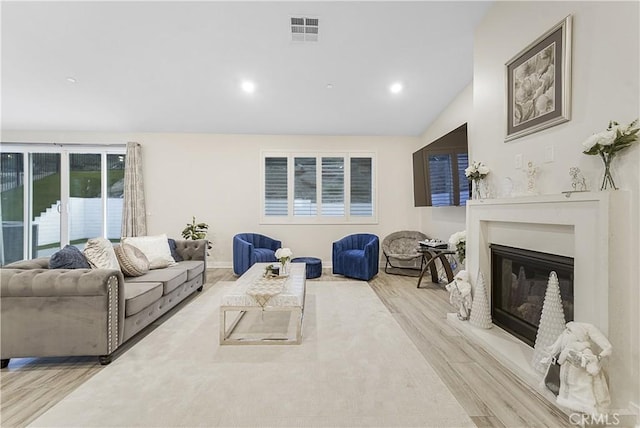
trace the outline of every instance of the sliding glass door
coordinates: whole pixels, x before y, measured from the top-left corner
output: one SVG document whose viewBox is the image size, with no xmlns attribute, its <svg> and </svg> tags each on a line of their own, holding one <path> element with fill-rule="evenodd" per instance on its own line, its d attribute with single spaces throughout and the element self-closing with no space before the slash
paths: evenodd
<svg viewBox="0 0 640 428">
<path fill-rule="evenodd" d="M 1 210 L 2 218 L 0 263 L 5 264 L 18 260 L 51 255 L 65 245 L 70 244 L 82 249 L 88 239 L 101 236 L 119 242 L 122 211 L 122 200 L 124 185 L 124 147 L 116 149 L 92 147 L 84 149 L 70 146 L 51 148 L 49 144 L 44 151 L 40 145 L 12 145 L 9 149 L 3 145 L 1 155 Z"/>
<path fill-rule="evenodd" d="M 62 190 L 61 157 L 61 153 L 29 153 L 27 158 L 29 162 L 27 166 L 28 187 L 25 200 L 29 202 L 29 219 L 31 227 L 31 253 L 33 257 L 40 257 L 53 254 L 61 248 L 61 196 Z M 28 239 L 28 235 L 22 238 Z"/>
</svg>

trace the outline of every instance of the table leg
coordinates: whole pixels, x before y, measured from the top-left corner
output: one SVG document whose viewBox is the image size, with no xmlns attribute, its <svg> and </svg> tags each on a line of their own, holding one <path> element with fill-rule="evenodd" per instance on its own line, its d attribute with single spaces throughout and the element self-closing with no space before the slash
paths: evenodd
<svg viewBox="0 0 640 428">
<path fill-rule="evenodd" d="M 439 278 L 436 263 L 439 259 L 443 266 L 449 283 L 453 281 L 454 276 L 450 265 L 446 257 L 446 253 L 442 253 L 435 255 L 435 256 L 429 253 L 427 253 L 422 256 L 425 258 L 426 262 L 422 270 L 418 281 L 417 288 L 420 288 L 421 281 L 427 270 L 430 270 L 432 282 L 438 283 L 440 279 Z"/>
</svg>

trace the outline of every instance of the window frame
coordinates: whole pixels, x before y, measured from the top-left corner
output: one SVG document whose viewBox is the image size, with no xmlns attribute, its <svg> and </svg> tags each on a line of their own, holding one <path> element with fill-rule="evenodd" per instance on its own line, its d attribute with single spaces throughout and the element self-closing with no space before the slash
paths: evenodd
<svg viewBox="0 0 640 428">
<path fill-rule="evenodd" d="M 377 165 L 375 152 L 367 151 L 351 151 L 347 152 L 325 151 L 279 151 L 261 151 L 260 160 L 259 224 L 378 224 Z M 344 216 L 328 216 L 322 215 L 322 159 L 332 157 L 344 158 Z M 294 216 L 293 212 L 294 206 L 294 195 L 295 177 L 294 158 L 316 157 L 316 215 L 308 216 Z M 282 157 L 287 158 L 287 216 L 266 216 L 265 211 L 265 200 L 266 178 L 265 158 Z M 369 216 L 358 216 L 350 214 L 351 202 L 351 158 L 371 158 L 372 169 L 371 186 L 372 208 L 373 214 Z"/>
</svg>

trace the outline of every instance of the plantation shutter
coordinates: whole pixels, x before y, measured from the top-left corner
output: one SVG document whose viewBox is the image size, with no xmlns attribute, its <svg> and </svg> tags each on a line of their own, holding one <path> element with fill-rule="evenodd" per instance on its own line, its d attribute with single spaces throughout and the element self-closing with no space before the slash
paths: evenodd
<svg viewBox="0 0 640 428">
<path fill-rule="evenodd" d="M 265 193 L 264 198 L 265 202 L 264 211 L 265 216 L 288 216 L 287 188 L 288 184 L 287 177 L 287 157 L 265 157 Z"/>
<path fill-rule="evenodd" d="M 294 216 L 315 216 L 317 212 L 316 169 L 316 157 L 295 157 L 294 162 Z"/>
<path fill-rule="evenodd" d="M 350 216 L 373 216 L 373 171 L 371 158 L 358 158 L 352 157 L 350 160 L 350 190 L 351 194 L 350 201 Z"/>
<path fill-rule="evenodd" d="M 322 216 L 345 216 L 344 180 L 344 158 L 340 157 L 322 157 Z"/>
</svg>

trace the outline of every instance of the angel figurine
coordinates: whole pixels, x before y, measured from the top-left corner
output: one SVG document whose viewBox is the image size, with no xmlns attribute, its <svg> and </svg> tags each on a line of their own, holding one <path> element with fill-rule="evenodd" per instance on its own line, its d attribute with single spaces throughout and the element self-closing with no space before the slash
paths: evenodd
<svg viewBox="0 0 640 428">
<path fill-rule="evenodd" d="M 610 396 L 606 378 L 602 369 L 602 359 L 612 354 L 612 346 L 605 336 L 594 326 L 587 323 L 570 321 L 566 324 L 566 328 L 557 339 L 547 350 L 550 356 L 559 355 L 557 360 L 560 365 L 560 387 L 557 399 L 557 403 L 572 410 L 591 414 L 598 413 L 602 414 L 608 411 L 610 404 Z"/>
<path fill-rule="evenodd" d="M 471 285 L 469 282 L 469 275 L 465 270 L 461 270 L 456 275 L 453 281 L 445 286 L 446 290 L 450 292 L 450 303 L 458 309 L 457 317 L 461 320 L 469 320 L 470 312 L 472 302 L 471 289 Z"/>
</svg>

